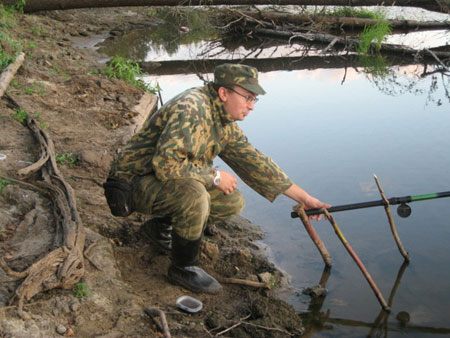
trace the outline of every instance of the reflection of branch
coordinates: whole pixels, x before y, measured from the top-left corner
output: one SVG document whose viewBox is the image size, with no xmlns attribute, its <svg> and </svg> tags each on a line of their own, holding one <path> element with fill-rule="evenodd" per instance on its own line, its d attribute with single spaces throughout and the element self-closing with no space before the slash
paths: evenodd
<svg viewBox="0 0 450 338">
<path fill-rule="evenodd" d="M 349 55 L 331 56 L 310 56 L 306 55 L 302 56 L 267 58 L 247 58 L 243 63 L 257 68 L 260 73 L 281 70 L 327 69 L 336 69 L 348 67 L 358 68 L 366 66 L 364 61 L 356 55 L 350 53 Z M 156 62 L 139 62 L 141 69 L 151 75 L 163 75 L 186 74 L 196 73 L 198 69 L 203 69 L 203 73 L 212 73 L 215 67 L 225 62 L 243 62 L 240 57 L 237 59 L 208 59 L 160 61 Z M 421 64 L 412 57 L 402 56 L 403 57 L 390 56 L 387 60 L 391 66 L 399 65 L 401 66 L 405 65 Z"/>
<path fill-rule="evenodd" d="M 392 308 L 394 298 L 402 277 L 405 271 L 409 264 L 409 261 L 404 260 L 398 272 L 389 296 L 388 301 L 388 306 Z M 368 335 L 370 338 L 376 330 L 377 331 L 381 324 L 382 323 L 385 332 L 387 337 L 388 326 L 388 322 L 387 322 L 389 314 L 382 310 L 377 317 L 374 322 L 373 326 Z"/>
<path fill-rule="evenodd" d="M 438 63 L 442 65 L 447 72 L 449 71 L 449 68 L 439 59 L 435 53 L 428 49 L 425 49 L 425 51 L 426 51 L 432 55 L 434 59 L 436 59 Z"/>
<path fill-rule="evenodd" d="M 390 332 L 400 332 L 404 334 L 413 333 L 419 333 L 442 334 L 450 334 L 450 328 L 438 328 L 426 326 L 416 326 L 414 325 L 400 326 L 397 324 L 388 323 L 386 330 Z M 375 324 L 373 323 L 355 320 L 346 319 L 338 318 L 328 318 L 326 321 L 330 323 L 333 323 L 346 326 L 357 327 L 367 327 L 372 328 Z"/>
</svg>

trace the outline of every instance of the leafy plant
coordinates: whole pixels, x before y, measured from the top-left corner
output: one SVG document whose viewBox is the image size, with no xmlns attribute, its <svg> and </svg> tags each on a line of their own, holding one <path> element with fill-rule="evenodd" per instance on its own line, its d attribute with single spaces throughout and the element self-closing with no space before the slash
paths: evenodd
<svg viewBox="0 0 450 338">
<path fill-rule="evenodd" d="M 24 8 L 26 3 L 26 0 L 18 0 L 14 5 L 10 6 L 12 10 L 13 10 L 19 13 L 23 13 L 24 12 Z"/>
<path fill-rule="evenodd" d="M 56 162 L 62 165 L 66 165 L 70 168 L 71 168 L 79 163 L 79 159 L 75 157 L 72 153 L 66 153 L 60 154 L 56 153 Z"/>
<path fill-rule="evenodd" d="M 27 123 L 28 114 L 21 108 L 13 110 L 16 112 L 11 116 L 20 122 L 21 124 L 25 126 Z"/>
<path fill-rule="evenodd" d="M 87 285 L 88 284 L 81 282 L 80 282 L 75 285 L 75 296 L 79 298 L 89 297 L 93 294 L 88 290 Z"/>
<path fill-rule="evenodd" d="M 2 71 L 12 62 L 13 62 L 16 57 L 23 49 L 22 44 L 19 42 L 13 39 L 5 32 L 0 30 L 0 71 Z"/>
<path fill-rule="evenodd" d="M 120 79 L 145 91 L 149 92 L 156 93 L 156 89 L 151 87 L 142 80 L 137 78 L 144 75 L 140 68 L 139 63 L 119 56 L 114 56 L 110 61 L 107 66 L 104 70 L 105 75 L 111 78 L 116 78 Z"/>
<path fill-rule="evenodd" d="M 375 25 L 369 26 L 365 26 L 363 33 L 360 36 L 358 48 L 358 52 L 362 54 L 368 54 L 373 45 L 378 52 L 385 37 L 385 36 L 391 33 L 391 28 L 389 23 L 384 20 L 379 20 Z"/>
<path fill-rule="evenodd" d="M 0 178 L 0 194 L 1 194 L 3 190 L 7 185 L 12 184 L 12 182 L 10 180 L 2 178 Z"/>
</svg>

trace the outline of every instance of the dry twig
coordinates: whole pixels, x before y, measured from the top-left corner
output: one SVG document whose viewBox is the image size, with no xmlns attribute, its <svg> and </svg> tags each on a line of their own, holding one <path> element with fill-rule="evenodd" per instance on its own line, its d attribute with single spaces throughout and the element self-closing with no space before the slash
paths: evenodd
<svg viewBox="0 0 450 338">
<path fill-rule="evenodd" d="M 389 201 L 386 196 L 376 175 L 374 175 L 374 178 L 379 191 L 382 198 L 385 203 L 384 208 L 390 225 L 391 231 L 394 237 L 394 239 L 401 254 L 404 258 L 407 261 L 411 260 L 410 259 L 408 254 L 404 248 L 398 234 L 395 223 L 390 210 L 390 205 Z"/>
<path fill-rule="evenodd" d="M 144 312 L 148 314 L 155 322 L 163 333 L 164 337 L 167 338 L 171 338 L 171 336 L 166 317 L 164 312 L 161 310 L 157 308 L 146 307 L 145 309 L 144 307 Z M 159 316 L 161 321 L 161 324 L 154 319 L 154 316 Z"/>
<path fill-rule="evenodd" d="M 259 288 L 263 288 L 268 287 L 266 283 L 253 281 L 241 279 L 232 278 L 220 277 L 222 278 L 218 278 L 219 282 L 227 284 L 234 284 L 248 286 Z"/>
</svg>

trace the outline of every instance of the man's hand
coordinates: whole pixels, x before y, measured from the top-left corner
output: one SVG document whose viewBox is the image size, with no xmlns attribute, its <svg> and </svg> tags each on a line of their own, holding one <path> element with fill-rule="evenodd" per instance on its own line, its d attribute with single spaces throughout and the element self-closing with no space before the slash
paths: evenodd
<svg viewBox="0 0 450 338">
<path fill-rule="evenodd" d="M 216 187 L 221 191 L 226 195 L 227 195 L 233 192 L 237 187 L 237 179 L 231 174 L 225 171 L 221 170 L 218 171 L 220 171 L 221 183 Z"/>
<path fill-rule="evenodd" d="M 305 209 L 305 210 L 312 209 L 328 208 L 332 206 L 328 204 L 323 202 L 322 202 L 316 198 L 310 196 L 305 200 L 303 202 Z M 309 216 L 309 220 L 310 219 L 321 221 L 323 215 L 319 214 L 320 215 L 315 215 Z"/>
<path fill-rule="evenodd" d="M 288 188 L 283 194 L 295 201 L 304 205 L 305 210 L 317 208 L 328 208 L 332 206 L 319 200 L 311 196 L 306 192 L 298 186 L 296 184 L 292 184 L 290 188 Z M 320 221 L 324 215 L 321 214 L 309 216 L 309 219 L 317 220 Z"/>
</svg>

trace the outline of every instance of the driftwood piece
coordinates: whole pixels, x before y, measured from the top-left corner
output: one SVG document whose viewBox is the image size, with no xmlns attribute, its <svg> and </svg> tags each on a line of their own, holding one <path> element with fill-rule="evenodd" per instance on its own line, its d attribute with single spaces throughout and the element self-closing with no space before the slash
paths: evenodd
<svg viewBox="0 0 450 338">
<path fill-rule="evenodd" d="M 269 286 L 265 283 L 263 282 L 259 282 L 248 280 L 232 278 L 220 277 L 218 278 L 219 282 L 226 284 L 234 284 L 248 286 L 258 288 L 264 288 Z"/>
<path fill-rule="evenodd" d="M 0 98 L 2 97 L 14 76 L 23 63 L 25 58 L 25 54 L 24 53 L 20 53 L 16 58 L 14 62 L 6 67 L 6 68 L 2 73 L 0 76 Z"/>
<path fill-rule="evenodd" d="M 390 210 L 390 205 L 389 201 L 386 196 L 376 175 L 374 175 L 374 178 L 379 191 L 382 198 L 385 203 L 384 207 L 390 226 L 391 231 L 393 235 L 394 239 L 401 254 L 404 257 L 405 261 L 410 261 L 409 255 L 404 248 L 401 241 L 397 231 L 395 223 Z"/>
<path fill-rule="evenodd" d="M 154 319 L 154 316 L 159 316 L 160 320 L 161 320 L 161 324 L 155 320 L 160 329 L 163 333 L 164 338 L 171 338 L 171 336 L 167 320 L 164 312 L 161 310 L 157 308 L 146 307 L 144 310 L 148 315 Z"/>
<path fill-rule="evenodd" d="M 145 93 L 141 98 L 138 104 L 133 107 L 131 111 L 135 114 L 132 119 L 132 124 L 120 127 L 118 132 L 121 137 L 121 143 L 124 144 L 128 142 L 134 134 L 136 134 L 142 127 L 146 120 L 150 118 L 157 109 L 158 103 L 158 97 L 154 94 L 149 93 Z"/>
<path fill-rule="evenodd" d="M 64 180 L 57 167 L 53 142 L 44 130 L 40 129 L 37 122 L 30 117 L 26 120 L 28 126 L 40 144 L 42 153 L 39 162 L 19 171 L 22 177 L 40 170 L 44 180 L 34 183 L 39 187 L 48 190 L 54 202 L 57 226 L 62 228 L 63 239 L 60 247 L 54 250 L 22 272 L 13 272 L 2 258 L 0 264 L 7 274 L 16 277 L 21 276 L 25 279 L 15 291 L 15 295 L 11 300 L 11 304 L 17 297 L 18 301 L 18 314 L 23 318 L 23 308 L 24 302 L 32 298 L 37 293 L 55 288 L 69 289 L 79 281 L 85 272 L 83 252 L 85 241 L 85 231 L 76 207 L 75 195 L 70 185 Z"/>
</svg>

